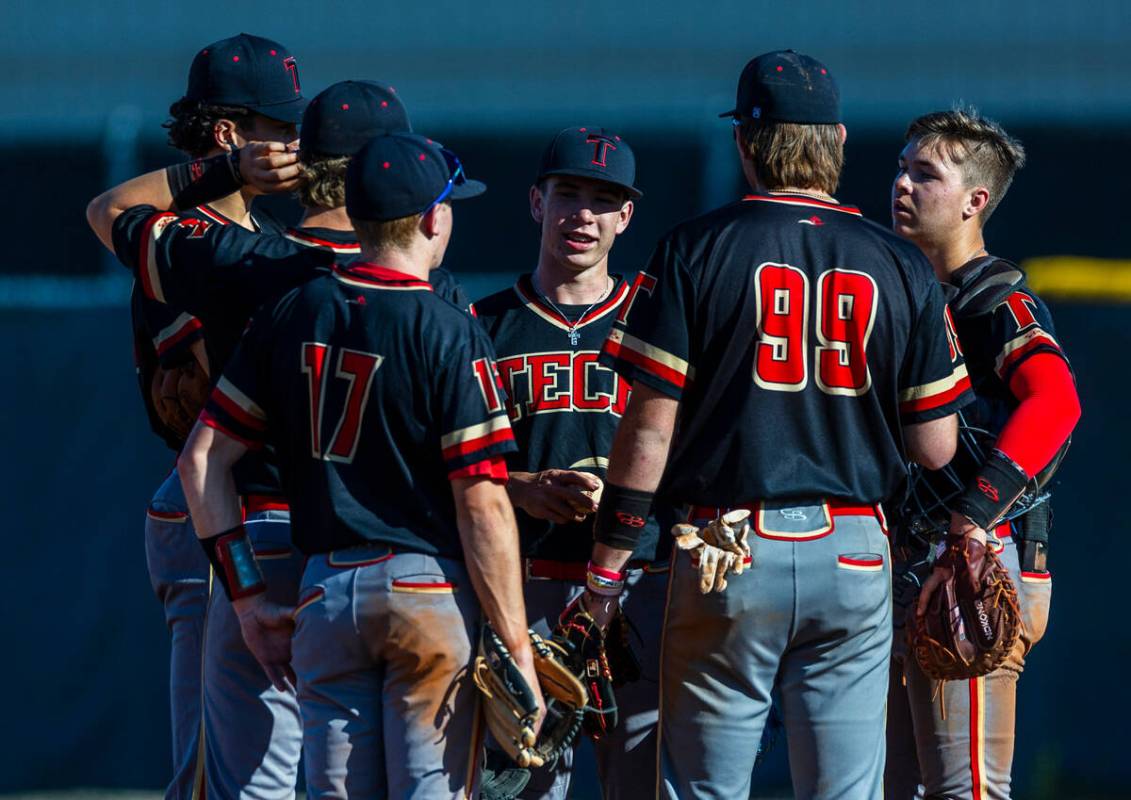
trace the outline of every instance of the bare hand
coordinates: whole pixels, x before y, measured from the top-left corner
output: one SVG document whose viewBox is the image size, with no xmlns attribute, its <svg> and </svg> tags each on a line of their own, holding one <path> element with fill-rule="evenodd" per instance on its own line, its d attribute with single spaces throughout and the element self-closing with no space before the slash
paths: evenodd
<svg viewBox="0 0 1131 800">
<path fill-rule="evenodd" d="M 594 498 L 603 488 L 602 480 L 593 474 L 571 470 L 550 469 L 534 473 L 512 472 L 507 488 L 513 505 L 535 518 L 548 520 L 558 524 L 583 521 L 585 517 L 597 510 L 598 501 Z"/>
<path fill-rule="evenodd" d="M 582 609 L 591 615 L 594 621 L 602 631 L 607 630 L 609 624 L 619 610 L 619 597 L 613 597 L 598 595 L 586 590 L 582 595 L 580 601 Z"/>
<path fill-rule="evenodd" d="M 523 653 L 514 653 L 515 662 L 534 694 L 538 708 L 538 713 L 533 725 L 533 730 L 536 738 L 544 723 L 547 715 L 547 707 L 533 662 L 533 655 L 528 647 Z"/>
<path fill-rule="evenodd" d="M 297 152 L 293 147 L 277 142 L 250 142 L 240 149 L 240 172 L 245 185 L 260 194 L 278 193 L 292 191 L 297 188 L 302 171 Z"/>
<path fill-rule="evenodd" d="M 921 588 L 915 614 L 920 617 L 925 614 L 931 597 L 940 585 L 950 578 L 953 573 L 953 568 L 945 564 L 937 564 Z M 965 516 L 957 512 L 952 512 L 949 532 L 951 536 L 963 536 L 979 542 L 984 546 L 987 539 L 987 533 Z"/>
<path fill-rule="evenodd" d="M 243 639 L 275 688 L 281 691 L 293 691 L 298 680 L 291 666 L 291 640 L 294 628 L 293 608 L 272 603 L 261 594 L 235 601 L 232 605 L 239 620 Z"/>
</svg>

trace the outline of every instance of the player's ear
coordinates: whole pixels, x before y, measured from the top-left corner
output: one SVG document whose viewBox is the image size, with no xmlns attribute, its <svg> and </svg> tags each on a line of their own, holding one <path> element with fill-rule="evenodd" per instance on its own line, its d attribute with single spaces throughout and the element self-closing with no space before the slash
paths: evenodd
<svg viewBox="0 0 1131 800">
<path fill-rule="evenodd" d="M 624 232 L 627 228 L 634 214 L 634 204 L 631 199 L 627 199 L 621 209 L 618 218 L 616 229 L 618 235 Z"/>
<path fill-rule="evenodd" d="M 840 141 L 842 145 L 846 142 L 847 136 L 847 132 L 846 128 L 842 123 L 838 123 L 837 126 Z"/>
<path fill-rule="evenodd" d="M 543 196 L 541 187 L 538 183 L 530 187 L 529 197 L 531 217 L 538 223 L 542 223 L 544 214 L 543 203 Z"/>
<path fill-rule="evenodd" d="M 239 146 L 238 136 L 236 123 L 231 120 L 222 118 L 216 121 L 213 125 L 212 131 L 215 145 L 229 152 Z"/>
<path fill-rule="evenodd" d="M 968 194 L 965 207 L 963 211 L 965 218 L 969 218 L 983 213 L 989 204 L 990 194 L 987 188 L 979 186 L 972 189 Z"/>
</svg>

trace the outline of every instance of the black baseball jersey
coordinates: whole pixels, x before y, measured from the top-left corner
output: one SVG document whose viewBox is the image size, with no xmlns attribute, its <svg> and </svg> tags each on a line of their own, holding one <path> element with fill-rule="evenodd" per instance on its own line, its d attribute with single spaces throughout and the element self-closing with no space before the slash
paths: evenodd
<svg viewBox="0 0 1131 800">
<path fill-rule="evenodd" d="M 291 510 L 294 542 L 304 553 L 317 553 L 371 541 L 383 541 L 403 550 L 461 558 L 450 480 L 516 448 L 496 379 L 494 354 L 486 334 L 470 316 L 435 295 L 429 282 L 359 261 L 305 283 L 257 313 L 207 404 L 201 420 L 254 448 L 273 444 Z"/>
<path fill-rule="evenodd" d="M 135 371 L 142 399 L 151 428 L 171 449 L 179 452 L 184 443 L 184 439 L 165 425 L 158 415 L 151 396 L 151 386 L 158 367 L 167 369 L 193 357 L 190 347 L 203 336 L 202 324 L 194 317 L 173 307 L 146 298 L 135 281 L 130 298 L 131 322 Z"/>
<path fill-rule="evenodd" d="M 147 296 L 196 314 L 208 332 L 205 342 L 210 362 L 218 374 L 238 343 L 250 316 L 259 306 L 319 274 L 328 272 L 333 263 L 346 263 L 359 257 L 360 246 L 353 232 L 318 228 L 250 231 L 204 206 L 185 213 L 159 212 L 151 206 L 136 206 L 121 214 L 114 224 L 114 244 L 120 259 L 134 270 Z M 449 272 L 435 269 L 433 281 L 442 297 L 466 309 L 469 301 Z"/>
<path fill-rule="evenodd" d="M 614 434 L 630 394 L 629 382 L 598 362 L 599 351 L 630 288 L 618 275 L 608 298 L 592 306 L 551 305 L 535 291 L 530 275 L 523 275 L 513 287 L 476 302 L 473 309 L 494 343 L 508 413 L 519 450 L 507 459 L 511 470 L 531 472 L 554 468 L 591 472 L 604 479 Z M 524 556 L 563 561 L 587 561 L 592 548 L 592 520 L 561 525 L 534 518 L 516 508 Z M 649 520 L 633 558 L 653 560 L 659 533 L 655 520 Z"/>
<path fill-rule="evenodd" d="M 955 311 L 953 318 L 976 400 L 964 413 L 967 423 L 997 435 L 1019 403 L 1008 387 L 1015 370 L 1030 357 L 1039 353 L 1052 353 L 1068 361 L 1055 336 L 1052 318 L 1046 305 L 1022 279 L 1004 299 L 987 314 L 965 314 Z M 952 274 L 943 292 L 952 302 L 978 285 L 980 280 L 996 259 L 980 258 L 971 261 Z"/>
<path fill-rule="evenodd" d="M 900 425 L 945 417 L 972 399 L 966 370 L 948 324 L 944 299 L 929 263 L 917 248 L 863 218 L 857 209 L 798 195 L 751 196 L 680 225 L 661 239 L 645 271 L 638 276 L 606 342 L 601 360 L 626 377 L 681 401 L 679 422 L 660 492 L 671 501 L 723 507 L 757 500 L 829 497 L 872 503 L 890 496 L 906 473 Z"/>
</svg>

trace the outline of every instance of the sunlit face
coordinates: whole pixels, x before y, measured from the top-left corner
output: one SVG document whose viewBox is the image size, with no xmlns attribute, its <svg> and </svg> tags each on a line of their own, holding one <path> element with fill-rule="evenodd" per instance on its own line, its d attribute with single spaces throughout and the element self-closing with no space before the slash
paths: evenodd
<svg viewBox="0 0 1131 800">
<path fill-rule="evenodd" d="M 944 149 L 936 145 L 921 147 L 918 139 L 913 139 L 904 148 L 899 157 L 898 170 L 892 186 L 892 222 L 894 232 L 907 239 L 920 243 L 941 241 L 951 235 L 972 213 L 972 189 L 966 186 L 961 169 L 950 160 Z"/>
<path fill-rule="evenodd" d="M 617 236 L 627 229 L 635 207 L 619 186 L 598 180 L 566 175 L 556 175 L 547 177 L 541 187 L 532 187 L 530 195 L 531 214 L 541 225 L 541 245 L 543 254 L 578 271 L 589 269 L 605 260 Z"/>
</svg>

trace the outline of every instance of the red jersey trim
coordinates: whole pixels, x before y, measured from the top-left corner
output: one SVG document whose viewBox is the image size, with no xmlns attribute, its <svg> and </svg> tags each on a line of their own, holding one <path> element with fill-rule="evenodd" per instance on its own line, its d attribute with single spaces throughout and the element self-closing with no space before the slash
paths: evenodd
<svg viewBox="0 0 1131 800">
<path fill-rule="evenodd" d="M 202 329 L 203 325 L 198 319 L 187 314 L 182 314 L 174 323 L 159 333 L 155 343 L 155 347 L 159 355 L 163 355 L 193 333 Z"/>
<path fill-rule="evenodd" d="M 618 329 L 614 328 L 610 333 L 604 345 L 604 351 L 614 358 L 628 362 L 683 390 L 687 379 L 687 366 L 686 362 L 660 349 L 640 341 Z"/>
<path fill-rule="evenodd" d="M 614 288 L 609 297 L 600 304 L 587 312 L 577 321 L 576 325 L 572 323 L 556 310 L 545 303 L 534 289 L 530 275 L 522 275 L 512 288 L 529 310 L 544 320 L 566 331 L 575 330 L 602 318 L 618 308 L 629 292 L 628 283 L 622 280 Z"/>
<path fill-rule="evenodd" d="M 1004 345 L 996 361 L 995 371 L 999 378 L 1003 377 L 1017 364 L 1035 351 L 1043 348 L 1047 352 L 1052 352 L 1062 356 L 1062 351 L 1059 345 L 1048 332 L 1038 327 L 1030 330 L 1018 336 Z"/>
<path fill-rule="evenodd" d="M 201 413 L 199 421 L 205 425 L 216 430 L 234 440 L 242 444 L 251 450 L 260 450 L 263 446 L 263 442 L 247 438 L 233 431 L 206 408 Z"/>
<path fill-rule="evenodd" d="M 156 263 L 156 243 L 169 225 L 177 219 L 177 215 L 170 212 L 158 212 L 149 218 L 144 227 L 141 239 L 138 274 L 141 281 L 144 295 L 148 298 L 164 303 L 165 299 L 161 283 L 159 270 Z"/>
<path fill-rule="evenodd" d="M 312 247 L 320 247 L 327 248 L 336 253 L 347 254 L 355 254 L 360 253 L 360 245 L 357 241 L 346 243 L 335 242 L 317 237 L 297 229 L 288 229 L 284 234 L 287 239 L 301 245 Z"/>
<path fill-rule="evenodd" d="M 266 422 L 264 418 L 255 415 L 243 407 L 237 399 L 226 394 L 219 384 L 211 394 L 210 400 L 218 405 L 222 410 L 230 415 L 239 423 L 255 431 L 264 431 L 266 427 Z"/>
<path fill-rule="evenodd" d="M 493 480 L 505 482 L 509 477 L 504 457 L 498 456 L 493 456 L 486 459 L 456 470 L 450 471 L 448 475 L 449 480 L 468 477 L 485 476 L 489 477 Z"/>
<path fill-rule="evenodd" d="M 432 285 L 428 282 L 407 274 L 374 264 L 361 262 L 344 267 L 335 265 L 334 270 L 335 278 L 351 284 L 369 288 L 397 290 L 433 291 Z"/>
<path fill-rule="evenodd" d="M 205 205 L 201 205 L 194 209 L 212 221 L 222 225 L 234 224 L 234 221 L 217 212 Z"/>
<path fill-rule="evenodd" d="M 506 428 L 472 439 L 457 443 L 443 449 L 442 456 L 446 461 L 502 442 L 513 441 L 513 433 L 508 424 Z"/>
<path fill-rule="evenodd" d="M 837 203 L 831 203 L 813 198 L 785 194 L 771 196 L 750 194 L 742 198 L 744 202 L 751 201 L 767 202 L 798 206 L 807 206 L 844 213 L 859 217 L 863 216 L 861 211 L 856 207 L 841 205 Z"/>
<path fill-rule="evenodd" d="M 901 414 L 915 413 L 935 409 L 953 401 L 971 389 L 969 378 L 964 376 L 952 389 L 930 396 L 917 399 L 912 401 L 901 403 L 899 409 Z"/>
</svg>

